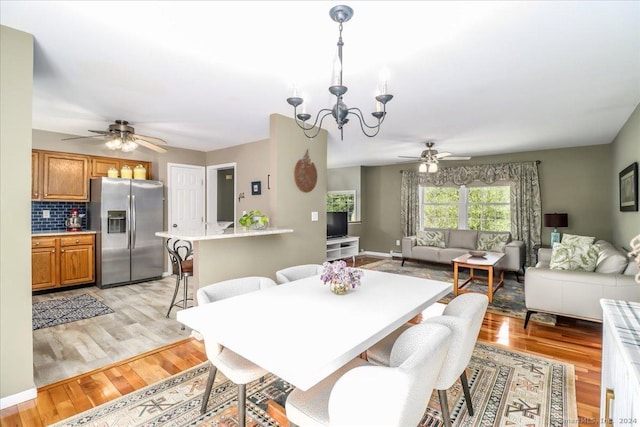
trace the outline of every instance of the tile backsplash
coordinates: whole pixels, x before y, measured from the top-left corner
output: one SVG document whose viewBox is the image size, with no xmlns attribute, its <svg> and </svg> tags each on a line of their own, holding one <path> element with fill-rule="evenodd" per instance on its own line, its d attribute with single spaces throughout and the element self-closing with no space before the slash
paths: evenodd
<svg viewBox="0 0 640 427">
<path fill-rule="evenodd" d="M 85 230 L 87 226 L 87 218 L 86 216 L 88 203 L 82 202 L 60 202 L 38 201 L 32 201 L 31 214 L 32 232 L 59 230 L 66 229 L 65 223 L 65 219 L 69 217 L 70 209 L 75 208 L 79 210 L 79 214 L 84 216 L 82 220 L 82 226 Z M 43 218 L 43 212 L 49 210 L 50 218 Z"/>
</svg>

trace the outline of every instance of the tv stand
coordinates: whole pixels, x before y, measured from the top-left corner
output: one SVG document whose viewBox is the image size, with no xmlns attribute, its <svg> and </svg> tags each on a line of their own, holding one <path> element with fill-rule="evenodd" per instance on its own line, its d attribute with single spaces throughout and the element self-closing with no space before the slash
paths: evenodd
<svg viewBox="0 0 640 427">
<path fill-rule="evenodd" d="M 326 239 L 326 257 L 327 261 L 331 261 L 351 257 L 355 262 L 355 256 L 359 254 L 359 236 L 344 236 L 346 237 Z"/>
</svg>

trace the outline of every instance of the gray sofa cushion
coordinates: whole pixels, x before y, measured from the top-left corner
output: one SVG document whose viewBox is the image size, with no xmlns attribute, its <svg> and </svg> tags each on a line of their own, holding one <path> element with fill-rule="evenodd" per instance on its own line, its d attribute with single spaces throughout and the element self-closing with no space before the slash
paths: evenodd
<svg viewBox="0 0 640 427">
<path fill-rule="evenodd" d="M 447 248 L 458 248 L 474 250 L 476 249 L 478 232 L 473 230 L 465 230 L 451 229 L 449 232 L 449 237 L 447 245 Z"/>
</svg>

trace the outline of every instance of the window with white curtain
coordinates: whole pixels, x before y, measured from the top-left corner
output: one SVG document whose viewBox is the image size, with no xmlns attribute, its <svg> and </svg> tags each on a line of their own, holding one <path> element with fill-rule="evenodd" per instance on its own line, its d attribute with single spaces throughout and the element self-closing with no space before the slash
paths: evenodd
<svg viewBox="0 0 640 427">
<path fill-rule="evenodd" d="M 421 202 L 420 219 L 421 228 L 441 228 L 464 229 L 491 231 L 510 231 L 510 217 L 511 213 L 510 202 L 510 185 L 501 184 L 490 186 L 467 186 L 463 185 L 459 187 L 429 186 L 420 186 L 420 193 Z"/>
</svg>

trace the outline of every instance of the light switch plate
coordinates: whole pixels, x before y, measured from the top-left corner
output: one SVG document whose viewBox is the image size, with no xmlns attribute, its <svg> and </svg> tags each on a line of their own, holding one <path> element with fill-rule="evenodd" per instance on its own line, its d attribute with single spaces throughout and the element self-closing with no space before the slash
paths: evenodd
<svg viewBox="0 0 640 427">
<path fill-rule="evenodd" d="M 314 221 L 318 221 L 318 213 L 317 211 L 313 211 L 312 213 L 311 211 L 311 220 Z"/>
<path fill-rule="evenodd" d="M 42 213 L 42 217 L 45 218 L 50 218 L 50 210 L 43 210 Z"/>
</svg>

